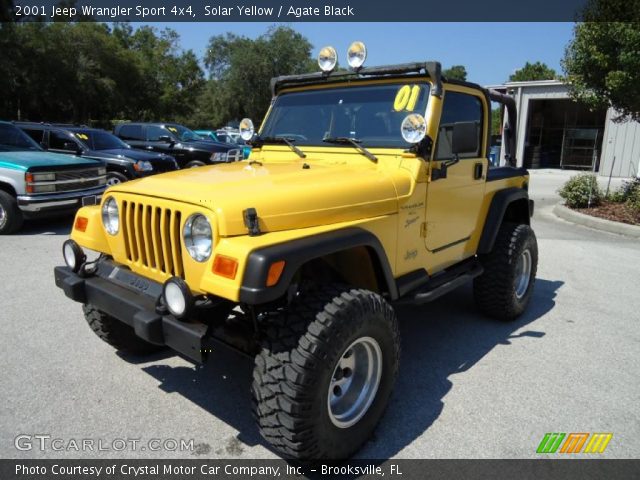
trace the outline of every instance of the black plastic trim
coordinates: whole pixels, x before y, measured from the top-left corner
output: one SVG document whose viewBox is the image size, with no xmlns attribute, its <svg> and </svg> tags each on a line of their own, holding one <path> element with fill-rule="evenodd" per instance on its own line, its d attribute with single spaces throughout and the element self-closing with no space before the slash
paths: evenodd
<svg viewBox="0 0 640 480">
<path fill-rule="evenodd" d="M 240 292 L 240 302 L 253 305 L 266 303 L 276 300 L 285 294 L 295 274 L 301 266 L 311 260 L 354 247 L 363 246 L 370 248 L 377 257 L 386 285 L 380 285 L 388 290 L 391 299 L 398 298 L 398 290 L 385 251 L 378 239 L 371 233 L 355 226 L 343 229 L 303 238 L 255 250 L 249 255 Z M 282 260 L 286 262 L 284 270 L 278 283 L 272 287 L 265 287 L 270 264 Z"/>
<path fill-rule="evenodd" d="M 487 174 L 486 179 L 489 183 L 489 181 L 494 181 L 524 176 L 528 175 L 528 170 L 523 167 L 500 166 L 500 167 L 489 168 Z"/>
<path fill-rule="evenodd" d="M 501 225 L 506 211 L 509 204 L 519 200 L 525 200 L 529 206 L 531 201 L 530 201 L 526 190 L 520 188 L 512 187 L 497 192 L 493 197 L 486 219 L 481 238 L 480 239 L 477 253 L 482 254 L 489 253 L 492 249 L 499 229 Z M 529 217 L 525 220 L 529 223 Z"/>
</svg>

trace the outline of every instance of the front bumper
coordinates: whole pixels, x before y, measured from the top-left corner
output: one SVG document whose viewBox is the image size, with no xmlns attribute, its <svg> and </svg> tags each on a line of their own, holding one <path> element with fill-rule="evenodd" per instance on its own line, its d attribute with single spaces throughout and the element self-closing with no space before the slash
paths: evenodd
<svg viewBox="0 0 640 480">
<path fill-rule="evenodd" d="M 27 216 L 38 216 L 48 214 L 52 214 L 72 212 L 83 206 L 94 205 L 98 205 L 106 187 L 104 186 L 94 188 L 80 191 L 53 194 L 33 195 L 18 195 L 17 199 L 20 210 Z"/>
<path fill-rule="evenodd" d="M 203 362 L 207 329 L 206 324 L 181 321 L 163 311 L 159 306 L 159 301 L 162 291 L 162 285 L 142 277 L 110 261 L 106 260 L 98 263 L 95 275 L 86 277 L 80 276 L 67 267 L 55 267 L 54 272 L 56 285 L 63 290 L 66 296 L 77 302 L 93 305 L 100 310 L 133 328 L 136 335 L 148 342 L 158 345 L 166 345 L 181 354 L 196 362 Z"/>
</svg>

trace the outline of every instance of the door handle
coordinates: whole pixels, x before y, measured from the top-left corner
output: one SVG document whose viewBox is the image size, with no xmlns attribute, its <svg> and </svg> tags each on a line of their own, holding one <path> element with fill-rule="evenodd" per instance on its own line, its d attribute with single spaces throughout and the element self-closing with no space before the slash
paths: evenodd
<svg viewBox="0 0 640 480">
<path fill-rule="evenodd" d="M 476 179 L 477 180 L 482 178 L 483 174 L 483 164 L 479 162 L 474 165 L 474 179 Z"/>
</svg>

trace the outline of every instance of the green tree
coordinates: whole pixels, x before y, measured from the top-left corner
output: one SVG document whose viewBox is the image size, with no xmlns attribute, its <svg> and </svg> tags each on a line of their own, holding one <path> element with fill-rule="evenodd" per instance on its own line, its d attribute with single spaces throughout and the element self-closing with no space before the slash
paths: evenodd
<svg viewBox="0 0 640 480">
<path fill-rule="evenodd" d="M 455 65 L 451 67 L 442 71 L 443 76 L 449 79 L 453 79 L 457 80 L 466 81 L 467 79 L 467 72 L 465 66 L 461 65 Z"/>
<path fill-rule="evenodd" d="M 254 39 L 229 33 L 211 37 L 204 60 L 209 73 L 209 84 L 202 94 L 201 99 L 207 106 L 206 112 L 200 108 L 197 120 L 198 126 L 207 127 L 222 125 L 231 120 L 250 117 L 258 124 L 266 112 L 271 98 L 270 79 L 275 76 L 304 73 L 317 70 L 311 56 L 312 46 L 304 36 L 290 28 L 281 26 L 271 28 L 264 34 Z"/>
<path fill-rule="evenodd" d="M 640 120 L 640 2 L 636 0 L 627 1 L 615 0 L 591 0 L 583 13 L 584 22 L 576 24 L 574 28 L 574 37 L 567 47 L 562 63 L 563 69 L 571 86 L 571 95 L 595 110 L 612 106 L 620 112 L 619 120 L 631 119 Z"/>
<path fill-rule="evenodd" d="M 524 81 L 547 80 L 551 80 L 557 78 L 557 74 L 555 70 L 550 68 L 544 63 L 538 62 L 534 63 L 526 62 L 524 66 L 509 76 L 509 81 Z"/>
</svg>

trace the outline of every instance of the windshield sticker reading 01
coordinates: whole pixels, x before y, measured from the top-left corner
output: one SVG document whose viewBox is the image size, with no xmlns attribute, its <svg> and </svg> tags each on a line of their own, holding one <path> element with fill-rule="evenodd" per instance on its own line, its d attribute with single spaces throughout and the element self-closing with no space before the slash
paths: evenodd
<svg viewBox="0 0 640 480">
<path fill-rule="evenodd" d="M 420 92 L 420 85 L 403 85 L 398 91 L 396 95 L 393 108 L 397 112 L 404 111 L 412 112 L 415 108 Z"/>
</svg>

